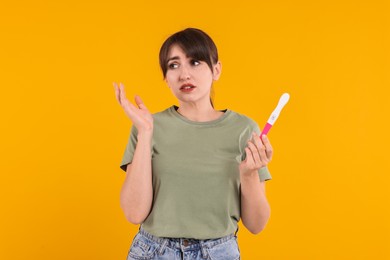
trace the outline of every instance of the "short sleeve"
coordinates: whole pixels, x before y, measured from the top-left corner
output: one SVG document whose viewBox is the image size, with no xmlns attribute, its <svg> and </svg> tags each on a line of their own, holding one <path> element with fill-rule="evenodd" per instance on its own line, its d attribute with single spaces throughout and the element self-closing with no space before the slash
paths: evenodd
<svg viewBox="0 0 390 260">
<path fill-rule="evenodd" d="M 127 165 L 132 162 L 133 157 L 137 142 L 137 136 L 138 132 L 136 127 L 134 125 L 131 127 L 131 131 L 127 145 L 124 152 L 120 166 L 121 169 L 126 172 L 127 168 Z"/>
<path fill-rule="evenodd" d="M 242 160 L 245 160 L 246 156 L 245 148 L 247 144 L 247 141 L 251 139 L 251 136 L 253 131 L 260 135 L 261 132 L 259 127 L 255 121 L 251 120 L 251 125 L 250 125 L 248 133 L 247 132 L 246 142 L 243 143 L 245 147 L 243 149 L 243 155 Z M 267 181 L 272 179 L 272 177 L 267 166 L 263 167 L 258 170 L 258 173 L 260 181 Z"/>
<path fill-rule="evenodd" d="M 258 170 L 260 181 L 267 181 L 272 179 L 272 178 L 269 171 L 267 166 L 264 167 Z"/>
</svg>

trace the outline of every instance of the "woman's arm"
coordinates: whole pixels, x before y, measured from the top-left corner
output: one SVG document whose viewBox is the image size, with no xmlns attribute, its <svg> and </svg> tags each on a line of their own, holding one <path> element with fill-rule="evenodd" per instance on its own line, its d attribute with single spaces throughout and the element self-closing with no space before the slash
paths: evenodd
<svg viewBox="0 0 390 260">
<path fill-rule="evenodd" d="M 132 163 L 127 165 L 126 174 L 126 178 L 123 184 L 120 194 L 120 204 L 128 221 L 134 224 L 139 224 L 143 222 L 149 214 L 152 204 L 153 197 L 151 159 L 151 145 L 153 133 L 153 119 L 152 115 L 144 104 L 142 100 L 139 96 L 135 96 L 135 101 L 138 107 L 132 104 L 126 97 L 124 86 L 121 82 L 120 87 L 114 82 L 115 93 L 117 100 L 133 123 L 137 130 L 137 142 L 132 161 Z"/>
<path fill-rule="evenodd" d="M 265 190 L 265 181 L 260 182 L 259 176 L 257 171 L 253 171 L 251 174 L 245 173 L 247 174 L 240 173 L 241 187 L 241 215 L 242 221 L 244 225 L 251 233 L 256 234 L 262 231 L 265 227 L 269 219 L 270 215 L 270 207 L 267 200 Z"/>
<path fill-rule="evenodd" d="M 269 220 L 270 214 L 270 207 L 266 197 L 265 188 L 265 181 L 260 182 L 258 171 L 261 168 L 266 166 L 272 158 L 273 150 L 267 136 L 263 135 L 261 140 L 255 131 L 250 141 L 245 149 L 246 153 L 246 159 L 241 162 L 239 169 L 240 173 L 241 191 L 241 215 L 242 221 L 246 228 L 253 234 L 257 234 L 263 230 Z"/>
<path fill-rule="evenodd" d="M 153 197 L 152 179 L 151 160 L 151 138 L 150 134 L 138 134 L 138 141 L 133 158 L 132 163 L 127 165 L 126 178 L 123 184 L 120 195 L 120 204 L 128 221 L 134 224 L 139 224 L 143 222 L 149 214 L 151 209 Z"/>
</svg>

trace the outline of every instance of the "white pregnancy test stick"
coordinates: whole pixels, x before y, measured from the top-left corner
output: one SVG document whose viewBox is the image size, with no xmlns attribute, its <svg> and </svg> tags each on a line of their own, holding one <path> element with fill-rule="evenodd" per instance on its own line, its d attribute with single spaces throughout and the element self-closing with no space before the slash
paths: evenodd
<svg viewBox="0 0 390 260">
<path fill-rule="evenodd" d="M 288 93 L 284 93 L 281 97 L 277 106 L 269 118 L 260 136 L 265 135 L 267 134 L 276 121 L 282 109 L 287 103 L 289 100 L 290 96 Z"/>
</svg>

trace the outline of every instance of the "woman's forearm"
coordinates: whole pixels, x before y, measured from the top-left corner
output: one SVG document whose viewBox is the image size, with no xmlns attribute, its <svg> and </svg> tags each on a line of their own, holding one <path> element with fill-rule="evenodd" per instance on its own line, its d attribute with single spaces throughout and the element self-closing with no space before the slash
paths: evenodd
<svg viewBox="0 0 390 260">
<path fill-rule="evenodd" d="M 267 200 L 265 192 L 264 182 L 260 182 L 257 170 L 249 173 L 244 174 L 240 172 L 241 188 L 241 215 L 242 221 L 245 226 L 251 233 L 256 234 L 262 231 L 266 225 L 270 216 L 270 207 Z"/>
<path fill-rule="evenodd" d="M 151 134 L 140 134 L 139 132 L 137 145 L 133 156 L 132 163 L 127 166 L 126 174 L 126 178 L 122 187 L 120 195 L 120 204 L 128 221 L 134 224 L 139 224 L 143 222 L 149 214 L 151 209 L 153 197 L 151 155 Z"/>
</svg>

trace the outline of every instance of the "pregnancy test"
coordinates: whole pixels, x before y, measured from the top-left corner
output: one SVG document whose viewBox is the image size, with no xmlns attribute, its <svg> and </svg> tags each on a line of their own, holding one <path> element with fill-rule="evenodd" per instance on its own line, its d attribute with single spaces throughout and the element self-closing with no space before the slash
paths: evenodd
<svg viewBox="0 0 390 260">
<path fill-rule="evenodd" d="M 278 105 L 272 113 L 267 122 L 260 136 L 265 135 L 267 134 L 276 121 L 280 113 L 283 108 L 287 103 L 289 100 L 290 96 L 288 93 L 284 93 L 280 98 Z"/>
</svg>

